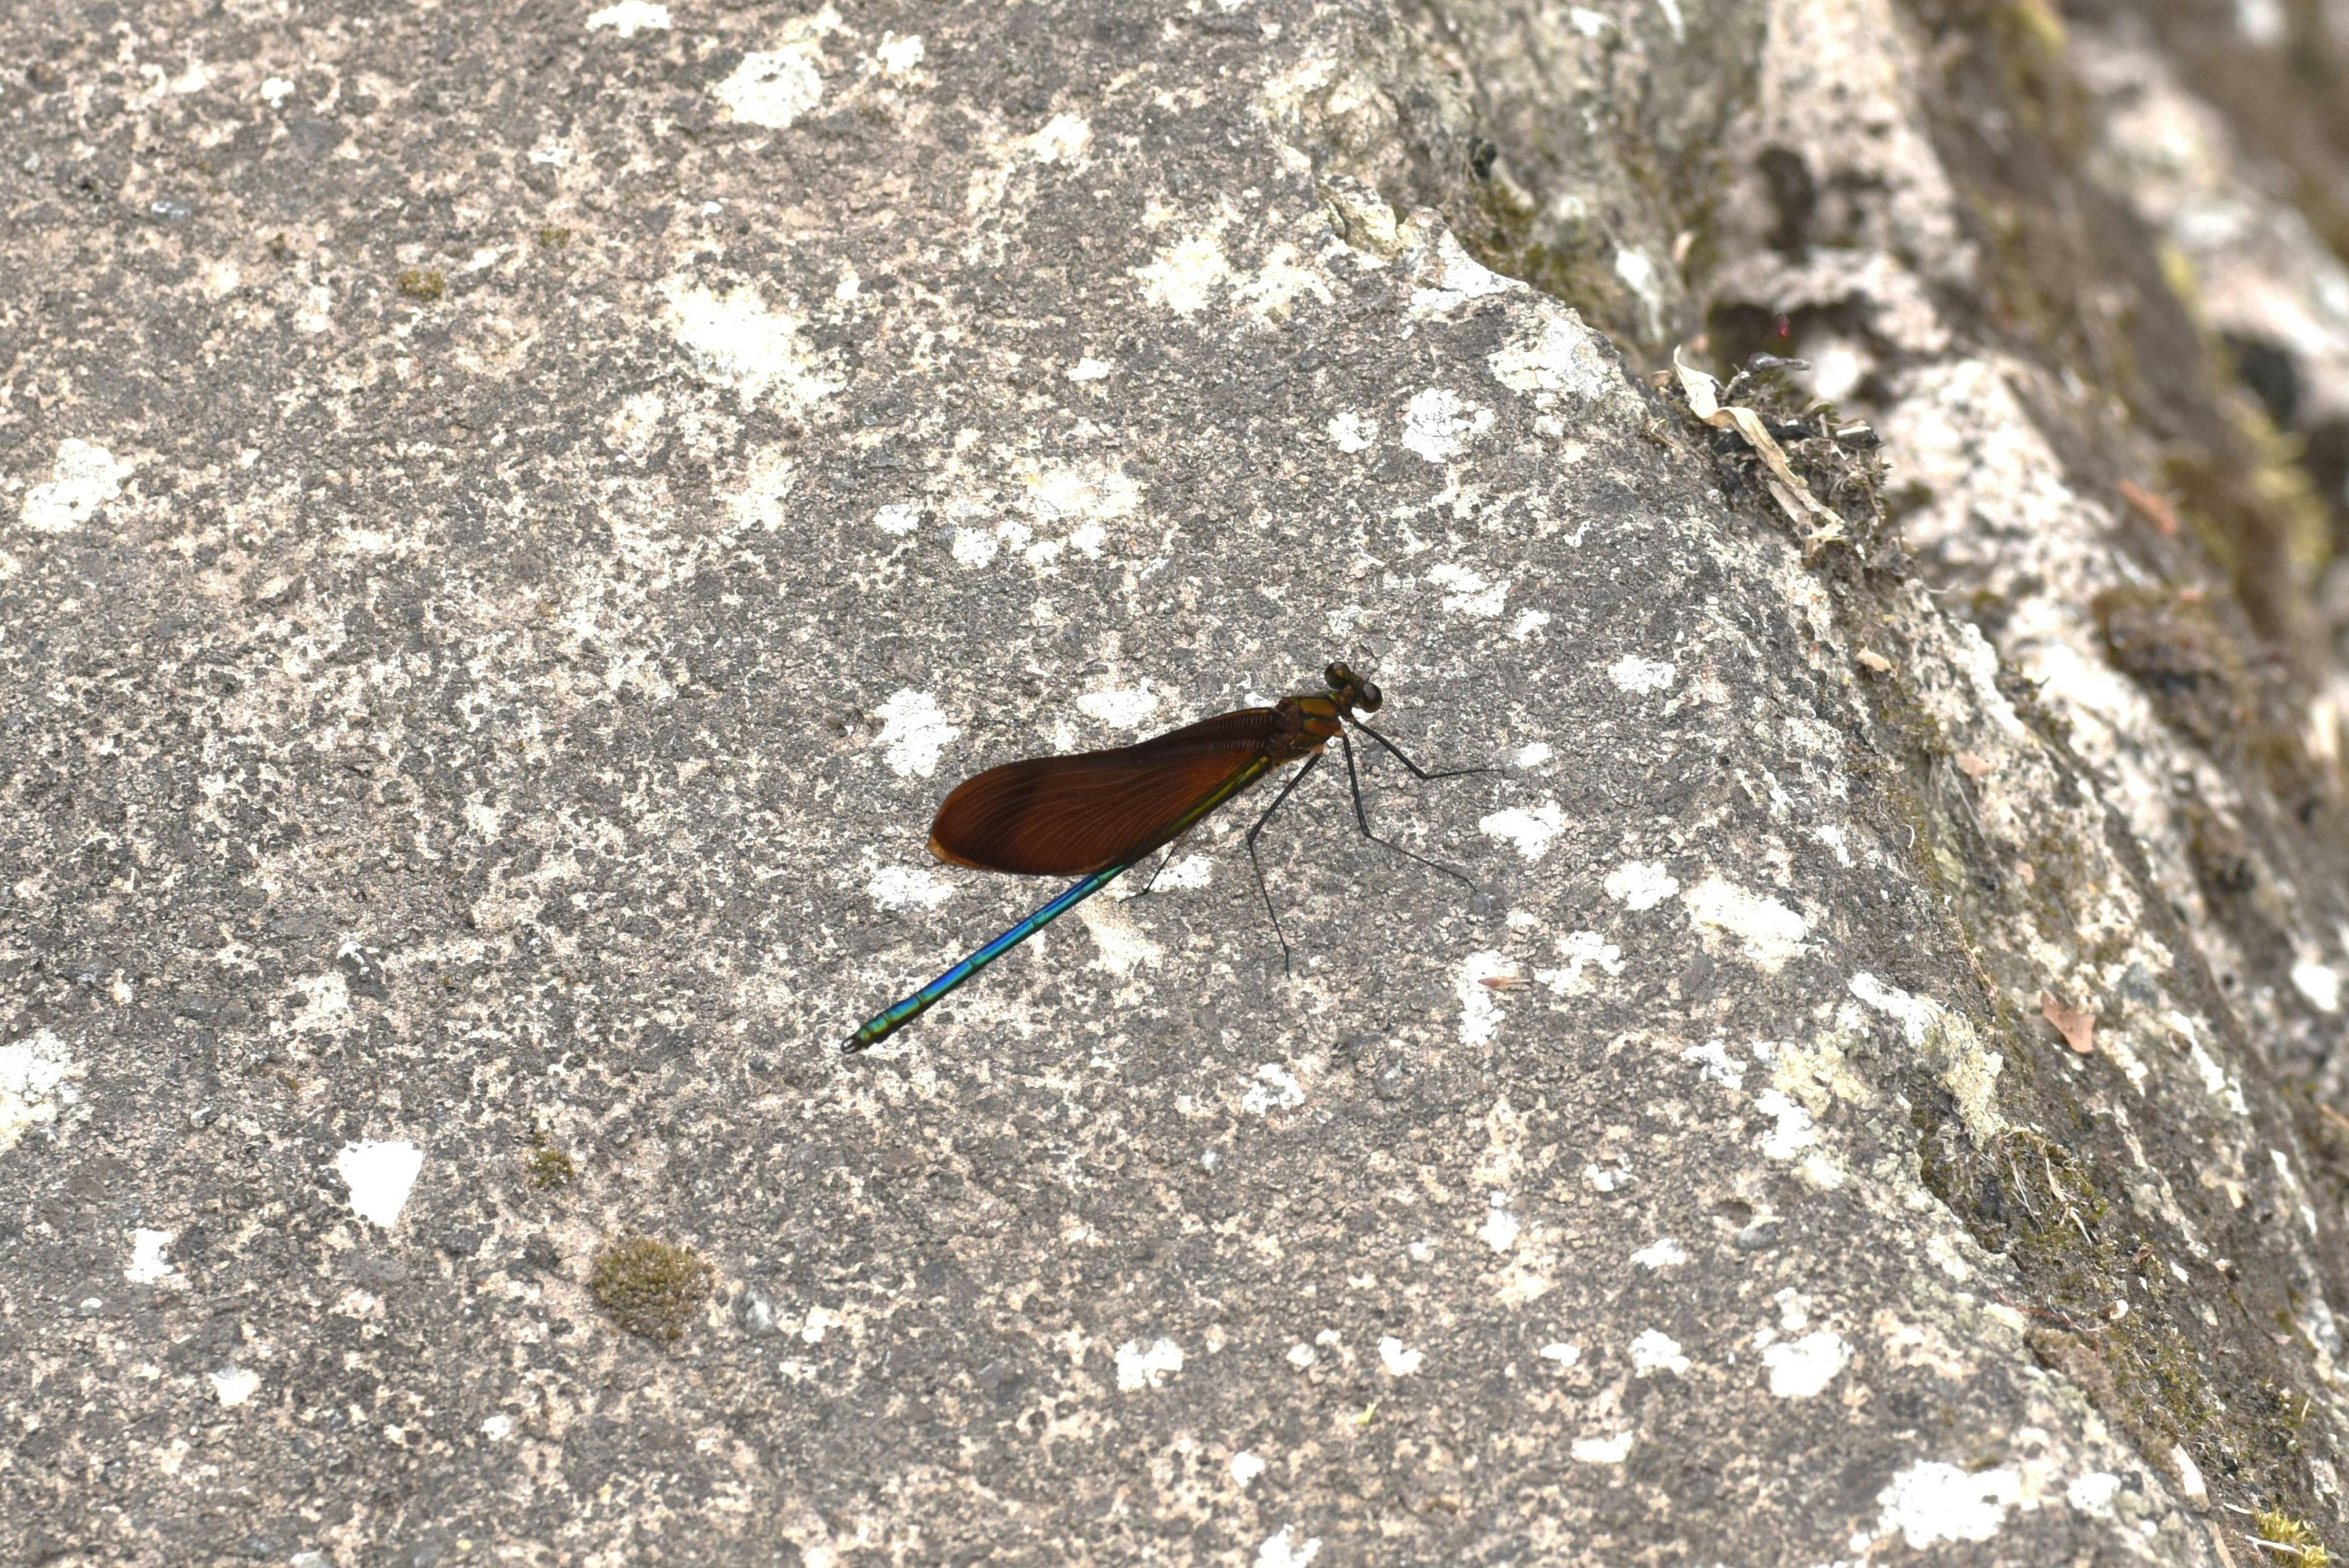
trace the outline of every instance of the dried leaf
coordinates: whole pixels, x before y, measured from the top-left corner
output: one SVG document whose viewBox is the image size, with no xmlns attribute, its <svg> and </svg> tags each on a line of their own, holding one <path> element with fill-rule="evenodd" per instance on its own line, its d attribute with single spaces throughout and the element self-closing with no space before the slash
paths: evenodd
<svg viewBox="0 0 2349 1568">
<path fill-rule="evenodd" d="M 2093 1054 L 2095 1015 L 2093 1012 L 2071 1008 L 2059 1002 L 2052 992 L 2043 990 L 2040 1000 L 2041 1012 L 2044 1018 L 2056 1028 L 2075 1053 L 2085 1055 Z"/>
<path fill-rule="evenodd" d="M 2118 493 L 2127 504 L 2165 536 L 2176 536 L 2179 531 L 2179 524 L 2173 510 L 2161 495 L 2124 478 L 2116 486 Z"/>
<path fill-rule="evenodd" d="M 1969 751 L 1961 751 L 1955 754 L 1953 761 L 1957 768 L 1969 778 L 1977 781 L 1997 771 L 1998 764 Z"/>
<path fill-rule="evenodd" d="M 1805 541 L 1810 547 L 1844 538 L 1842 518 L 1816 499 L 1805 483 L 1791 470 L 1784 452 L 1754 410 L 1740 405 L 1724 405 L 1719 401 L 1717 379 L 1682 362 L 1675 348 L 1674 367 L 1692 412 L 1702 421 L 1716 428 L 1735 429 L 1764 463 L 1775 482 L 1767 487 L 1791 521 L 1800 524 L 1814 517 L 1821 526 Z"/>
<path fill-rule="evenodd" d="M 1894 668 L 1891 660 L 1871 649 L 1861 649 L 1855 656 L 1857 662 L 1872 673 L 1880 675 L 1888 673 Z"/>
</svg>

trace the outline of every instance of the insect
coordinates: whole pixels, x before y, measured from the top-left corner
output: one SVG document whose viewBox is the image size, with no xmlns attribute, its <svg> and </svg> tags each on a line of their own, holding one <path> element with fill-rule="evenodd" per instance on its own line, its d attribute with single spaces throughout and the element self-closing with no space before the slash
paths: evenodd
<svg viewBox="0 0 2349 1568">
<path fill-rule="evenodd" d="M 1495 771 L 1483 767 L 1440 771 L 1424 770 L 1361 718 L 1382 706 L 1381 690 L 1340 662 L 1324 671 L 1325 691 L 1286 696 L 1275 707 L 1243 709 L 1199 722 L 1127 747 L 1010 763 L 973 776 L 950 792 L 934 821 L 928 847 L 943 862 L 979 869 L 1033 875 L 1080 875 L 1081 880 L 925 986 L 864 1023 L 842 1048 L 850 1054 L 868 1049 L 914 1020 L 992 962 L 1155 851 L 1171 844 L 1274 769 L 1304 760 L 1245 838 L 1287 966 L 1290 954 L 1257 855 L 1257 838 L 1289 795 L 1319 762 L 1331 738 L 1341 744 L 1358 827 L 1371 840 L 1474 888 L 1466 875 L 1404 849 L 1371 831 L 1347 725 L 1359 729 L 1424 782 Z"/>
</svg>

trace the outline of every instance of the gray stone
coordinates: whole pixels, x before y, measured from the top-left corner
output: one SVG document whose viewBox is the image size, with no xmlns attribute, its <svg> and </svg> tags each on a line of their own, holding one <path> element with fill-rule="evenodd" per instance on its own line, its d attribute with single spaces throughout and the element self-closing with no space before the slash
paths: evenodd
<svg viewBox="0 0 2349 1568">
<path fill-rule="evenodd" d="M 2254 342 L 2272 318 L 2168 294 L 2156 234 L 2319 324 L 2285 364 L 2240 356 L 2275 419 L 2331 418 L 2334 254 L 2276 197 L 2243 197 L 2261 244 L 2231 250 L 2196 223 L 2242 153 L 2207 123 L 2193 178 L 2141 163 L 2135 106 L 2201 101 L 2160 26 L 1830 5 L 1035 7 L 665 8 L 631 2 L 471 15 L 342 4 L 13 17 L 0 117 L 0 1552 L 28 1562 L 556 1562 L 2244 1563 L 2270 1510 L 2342 1548 L 2340 974 L 2347 963 L 2336 665 L 2301 527 L 2328 503 L 2217 381 L 2216 333 Z M 1147 899 L 1099 896 L 876 1051 L 843 1055 L 850 1030 L 1049 896 L 927 857 L 927 819 L 956 778 L 1019 755 L 1106 745 L 1312 686 L 1340 656 L 1386 688 L 1378 728 L 1422 763 L 1496 771 L 1424 783 L 1361 749 L 1373 826 L 1475 888 L 1363 841 L 1333 765 L 1297 794 L 1260 841 L 1292 973 L 1238 844 L 1261 794 L 1199 829 Z M 1743 397 L 1827 512 L 1777 498 L 1752 434 L 1703 423 L 1671 356 L 1732 373 L 1785 311 L 1813 362 Z M 706 1305 L 673 1343 L 624 1331 L 589 1282 L 623 1237 L 683 1246 L 715 1271 Z"/>
</svg>

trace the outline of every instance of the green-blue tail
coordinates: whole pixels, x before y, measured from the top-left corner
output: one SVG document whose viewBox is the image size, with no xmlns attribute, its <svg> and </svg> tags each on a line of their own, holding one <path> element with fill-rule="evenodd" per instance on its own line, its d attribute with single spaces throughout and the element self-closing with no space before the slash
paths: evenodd
<svg viewBox="0 0 2349 1568">
<path fill-rule="evenodd" d="M 914 1020 L 996 960 L 1130 868 L 1133 862 L 1130 860 L 1088 876 L 917 991 L 864 1023 L 842 1048 L 852 1054 L 868 1049 Z"/>
</svg>

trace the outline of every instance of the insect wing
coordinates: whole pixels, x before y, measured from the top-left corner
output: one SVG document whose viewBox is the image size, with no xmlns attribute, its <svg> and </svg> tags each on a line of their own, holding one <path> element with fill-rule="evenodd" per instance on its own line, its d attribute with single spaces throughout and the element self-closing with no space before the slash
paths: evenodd
<svg viewBox="0 0 2349 1568">
<path fill-rule="evenodd" d="M 938 859 L 975 868 L 1022 874 L 1083 875 L 1130 860 L 1164 843 L 1180 818 L 1260 758 L 1278 722 L 1273 709 L 1247 709 L 1208 719 L 1129 747 L 1012 763 L 982 773 L 958 785 L 943 803 L 933 825 L 930 847 Z"/>
</svg>

